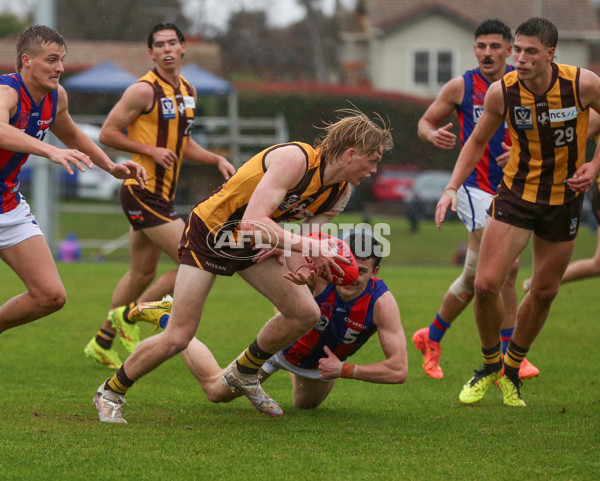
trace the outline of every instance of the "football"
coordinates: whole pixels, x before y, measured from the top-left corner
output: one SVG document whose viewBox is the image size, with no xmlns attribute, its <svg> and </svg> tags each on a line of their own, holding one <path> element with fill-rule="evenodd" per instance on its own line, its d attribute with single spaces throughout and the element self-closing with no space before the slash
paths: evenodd
<svg viewBox="0 0 600 481">
<path fill-rule="evenodd" d="M 319 240 L 328 239 L 332 239 L 334 242 L 331 247 L 333 252 L 346 258 L 351 261 L 350 264 L 346 264 L 340 261 L 336 261 L 336 264 L 341 267 L 344 273 L 341 275 L 332 267 L 329 269 L 333 278 L 333 283 L 341 286 L 352 284 L 358 278 L 358 266 L 355 258 L 346 242 L 342 240 L 320 232 L 313 232 L 307 236 Z M 309 264 L 312 264 L 312 260 L 308 257 L 304 257 Z M 320 276 L 326 279 L 325 275 Z"/>
</svg>

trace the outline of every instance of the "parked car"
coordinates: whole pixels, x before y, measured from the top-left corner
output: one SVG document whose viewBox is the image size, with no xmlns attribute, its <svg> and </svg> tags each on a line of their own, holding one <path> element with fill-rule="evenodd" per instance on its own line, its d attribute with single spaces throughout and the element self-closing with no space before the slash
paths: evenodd
<svg viewBox="0 0 600 481">
<path fill-rule="evenodd" d="M 79 198 L 99 200 L 118 200 L 122 180 L 117 179 L 102 169 L 96 166 L 83 173 L 73 167 L 74 174 L 70 175 L 64 168 L 53 164 L 53 172 L 58 182 L 60 197 Z M 100 127 L 86 124 L 78 124 L 78 127 L 107 153 L 116 164 L 130 158 L 119 154 L 113 149 L 108 149 L 99 142 Z M 27 197 L 31 196 L 31 186 L 34 170 L 34 164 L 30 159 L 22 168 L 19 175 L 20 191 Z M 50 162 L 46 158 L 41 161 Z M 64 146 L 60 141 L 59 145 Z"/>
<path fill-rule="evenodd" d="M 403 202 L 411 192 L 417 176 L 420 172 L 419 167 L 412 165 L 384 164 L 379 167 L 379 171 L 376 176 L 372 184 L 371 190 L 374 201 L 385 202 Z"/>
<path fill-rule="evenodd" d="M 451 177 L 451 172 L 438 170 L 423 171 L 415 178 L 413 188 L 410 194 L 406 200 L 410 207 L 417 217 L 424 218 L 434 218 L 436 207 L 441 196 Z M 449 209 L 447 214 L 447 218 L 456 218 L 456 214 Z"/>
</svg>

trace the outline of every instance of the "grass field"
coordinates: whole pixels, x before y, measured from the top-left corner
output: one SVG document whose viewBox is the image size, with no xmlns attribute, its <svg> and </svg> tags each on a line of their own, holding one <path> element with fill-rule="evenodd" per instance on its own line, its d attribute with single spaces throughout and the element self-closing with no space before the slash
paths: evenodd
<svg viewBox="0 0 600 481">
<path fill-rule="evenodd" d="M 79 480 L 100 479 L 139 480 L 235 480 L 239 479 L 304 480 L 316 479 L 455 480 L 463 479 L 596 480 L 600 471 L 600 401 L 598 357 L 598 278 L 564 286 L 556 299 L 549 320 L 528 357 L 542 370 L 538 378 L 524 382 L 525 410 L 503 407 L 500 392 L 494 387 L 478 406 L 462 406 L 457 400 L 459 389 L 481 363 L 478 339 L 471 308 L 451 328 L 444 340 L 442 362 L 446 378 L 438 382 L 425 376 L 421 367 L 421 357 L 409 340 L 415 330 L 430 323 L 446 289 L 460 269 L 450 265 L 451 254 L 465 235 L 462 225 L 448 226 L 442 235 L 423 223 L 420 233 L 411 237 L 404 222 L 393 226 L 392 257 L 384 262 L 381 274 L 399 302 L 408 343 L 409 375 L 405 385 L 387 386 L 340 379 L 329 398 L 314 412 L 292 408 L 290 382 L 284 372 L 271 377 L 265 387 L 280 403 L 286 413 L 276 420 L 257 413 L 244 398 L 220 406 L 209 403 L 179 357 L 168 362 L 132 387 L 124 414 L 130 425 L 101 425 L 91 400 L 96 387 L 113 372 L 84 358 L 82 349 L 100 325 L 114 285 L 127 268 L 123 262 L 58 264 L 70 299 L 63 310 L 47 318 L 0 334 L 2 406 L 0 410 L 0 480 Z M 271 306 L 236 277 L 216 281 L 198 335 L 212 350 L 222 366 L 231 360 L 252 340 L 272 310 Z M 4 300 L 22 291 L 20 281 L 4 264 L 0 264 Z M 383 356 L 375 338 L 352 359 L 358 363 L 374 362 Z M 595 238 L 582 231 L 575 256 L 589 256 L 595 247 Z M 528 275 L 529 262 L 525 255 L 520 280 Z"/>
</svg>

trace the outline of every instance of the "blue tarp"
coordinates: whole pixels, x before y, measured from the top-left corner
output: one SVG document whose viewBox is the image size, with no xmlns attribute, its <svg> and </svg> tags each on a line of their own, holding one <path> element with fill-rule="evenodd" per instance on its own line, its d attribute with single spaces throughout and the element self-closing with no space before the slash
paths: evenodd
<svg viewBox="0 0 600 481">
<path fill-rule="evenodd" d="M 74 91 L 115 93 L 121 92 L 138 80 L 136 77 L 111 62 L 106 61 L 67 79 L 61 83 L 67 90 Z M 232 84 L 195 64 L 188 64 L 182 67 L 181 75 L 189 81 L 195 88 L 199 96 L 206 95 L 228 95 L 235 91 Z"/>
<path fill-rule="evenodd" d="M 117 93 L 124 91 L 127 87 L 136 82 L 137 78 L 128 72 L 122 69 L 115 64 L 107 61 L 99 64 L 85 71 L 70 77 L 61 83 L 67 90 L 74 91 Z"/>
<path fill-rule="evenodd" d="M 198 96 L 207 95 L 228 95 L 235 90 L 232 84 L 195 64 L 187 64 L 182 67 L 181 74 L 185 79 L 193 85 L 196 90 Z"/>
</svg>

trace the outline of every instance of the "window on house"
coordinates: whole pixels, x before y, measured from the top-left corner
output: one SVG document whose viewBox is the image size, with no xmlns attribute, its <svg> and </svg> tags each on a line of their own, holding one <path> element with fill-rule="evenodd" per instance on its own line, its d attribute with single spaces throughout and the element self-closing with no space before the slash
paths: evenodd
<svg viewBox="0 0 600 481">
<path fill-rule="evenodd" d="M 418 85 L 424 85 L 441 86 L 451 79 L 453 75 L 452 69 L 453 59 L 453 55 L 451 51 L 447 50 L 438 50 L 433 49 L 429 50 L 423 50 L 415 51 L 414 56 L 414 82 Z"/>
</svg>

